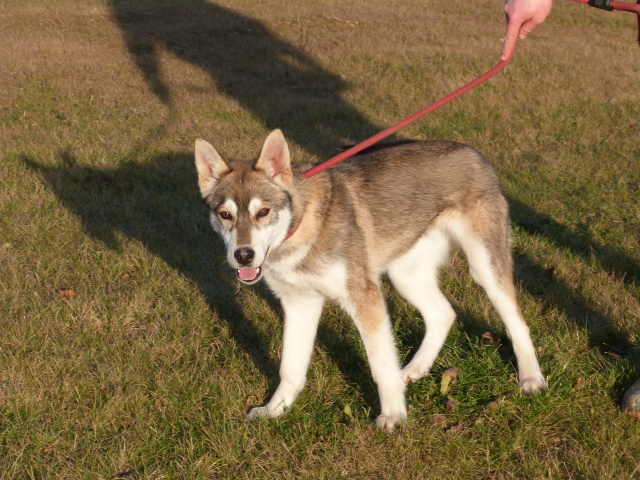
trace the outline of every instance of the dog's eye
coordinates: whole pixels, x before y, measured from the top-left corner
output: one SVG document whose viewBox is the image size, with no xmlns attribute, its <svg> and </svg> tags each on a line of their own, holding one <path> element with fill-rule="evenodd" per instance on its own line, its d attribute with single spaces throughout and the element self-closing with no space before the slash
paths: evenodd
<svg viewBox="0 0 640 480">
<path fill-rule="evenodd" d="M 218 216 L 219 215 L 221 219 L 226 220 L 231 220 L 232 218 L 231 214 L 227 211 L 222 211 L 218 212 Z"/>
<path fill-rule="evenodd" d="M 257 212 L 257 218 L 261 218 L 265 217 L 269 214 L 270 210 L 267 208 L 263 208 Z"/>
</svg>

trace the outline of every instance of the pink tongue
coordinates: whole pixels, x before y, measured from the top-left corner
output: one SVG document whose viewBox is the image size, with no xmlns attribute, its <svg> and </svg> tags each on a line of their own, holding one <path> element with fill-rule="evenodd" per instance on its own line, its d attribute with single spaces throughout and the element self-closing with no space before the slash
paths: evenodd
<svg viewBox="0 0 640 480">
<path fill-rule="evenodd" d="M 238 270 L 239 274 L 239 278 L 244 281 L 249 281 L 253 280 L 257 277 L 258 273 L 258 268 L 254 268 L 244 267 Z"/>
</svg>

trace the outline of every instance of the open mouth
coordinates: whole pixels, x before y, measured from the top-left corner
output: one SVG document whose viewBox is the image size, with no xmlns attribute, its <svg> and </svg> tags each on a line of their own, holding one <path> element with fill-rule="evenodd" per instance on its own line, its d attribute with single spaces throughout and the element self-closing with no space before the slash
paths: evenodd
<svg viewBox="0 0 640 480">
<path fill-rule="evenodd" d="M 244 283 L 248 284 L 252 284 L 257 282 L 261 278 L 262 274 L 262 267 L 243 267 L 237 270 L 237 275 L 238 279 Z"/>
<path fill-rule="evenodd" d="M 246 284 L 253 284 L 257 282 L 261 279 L 263 272 L 262 265 L 258 267 L 242 267 L 236 270 L 237 276 L 239 280 Z M 267 248 L 263 262 L 264 263 L 269 252 L 269 248 Z"/>
</svg>

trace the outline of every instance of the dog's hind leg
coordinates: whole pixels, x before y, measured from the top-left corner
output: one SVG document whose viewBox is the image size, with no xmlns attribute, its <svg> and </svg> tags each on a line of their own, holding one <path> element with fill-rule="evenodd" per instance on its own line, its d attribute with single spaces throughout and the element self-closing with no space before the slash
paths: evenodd
<svg viewBox="0 0 640 480">
<path fill-rule="evenodd" d="M 376 422 L 378 428 L 388 433 L 392 432 L 395 426 L 404 420 L 407 414 L 404 394 L 405 390 L 405 384 L 402 380 L 399 361 L 391 326 L 384 299 L 378 285 L 372 281 L 358 281 L 358 287 L 352 286 L 350 295 L 348 299 L 342 299 L 340 303 L 351 316 L 362 337 L 373 378 L 377 385 L 381 406 L 381 413 Z"/>
<path fill-rule="evenodd" d="M 315 337 L 325 298 L 319 295 L 306 292 L 303 294 L 296 291 L 291 291 L 286 294 L 280 294 L 280 299 L 285 313 L 282 357 L 280 368 L 280 383 L 266 406 L 253 408 L 249 413 L 246 419 L 252 419 L 258 417 L 279 417 L 290 407 L 305 385 L 307 373 L 312 354 Z"/>
<path fill-rule="evenodd" d="M 448 259 L 450 251 L 450 242 L 445 233 L 438 229 L 434 229 L 424 237 L 407 253 L 392 262 L 388 268 L 389 278 L 399 293 L 421 313 L 426 327 L 426 334 L 418 350 L 410 361 L 402 370 L 402 376 L 405 383 L 419 380 L 429 372 L 446 339 L 455 319 L 456 315 L 452 307 L 439 288 L 438 272 L 443 263 Z"/>
<path fill-rule="evenodd" d="M 478 201 L 468 221 L 462 221 L 453 226 L 452 231 L 467 256 L 472 277 L 476 283 L 483 287 L 506 327 L 507 334 L 511 340 L 517 360 L 520 386 L 526 394 L 545 390 L 546 384 L 538 363 L 535 350 L 528 327 L 522 315 L 517 299 L 513 276 L 513 262 L 510 249 L 507 202 L 501 196 L 488 199 Z"/>
</svg>

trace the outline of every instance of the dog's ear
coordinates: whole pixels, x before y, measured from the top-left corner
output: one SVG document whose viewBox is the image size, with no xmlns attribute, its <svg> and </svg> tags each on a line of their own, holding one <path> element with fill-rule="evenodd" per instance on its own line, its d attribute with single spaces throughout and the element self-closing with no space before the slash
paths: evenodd
<svg viewBox="0 0 640 480">
<path fill-rule="evenodd" d="M 205 198 L 212 192 L 217 182 L 225 175 L 231 172 L 231 168 L 225 159 L 220 156 L 213 146 L 204 140 L 198 138 L 195 142 L 195 162 L 198 174 L 198 183 L 202 197 Z"/>
<path fill-rule="evenodd" d="M 275 129 L 266 139 L 261 152 L 260 156 L 254 165 L 254 170 L 266 173 L 268 177 L 285 187 L 290 186 L 293 180 L 293 175 L 290 162 L 290 154 L 288 146 L 281 130 Z"/>
</svg>

